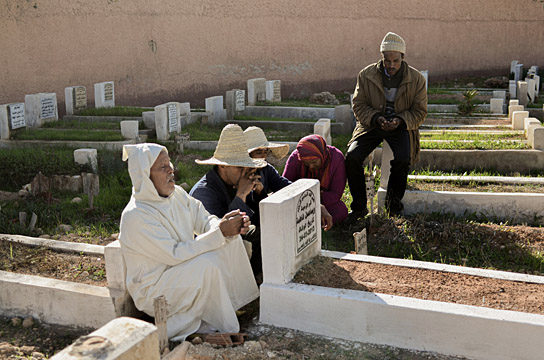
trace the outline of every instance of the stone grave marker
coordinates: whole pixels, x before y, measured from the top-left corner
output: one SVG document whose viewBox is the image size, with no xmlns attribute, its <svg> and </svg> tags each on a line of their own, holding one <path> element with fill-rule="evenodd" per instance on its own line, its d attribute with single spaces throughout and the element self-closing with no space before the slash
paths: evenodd
<svg viewBox="0 0 544 360">
<path fill-rule="evenodd" d="M 142 112 L 142 116 L 143 122 L 146 128 L 149 129 L 155 129 L 155 115 L 154 111 L 144 111 L 146 112 Z"/>
<path fill-rule="evenodd" d="M 178 108 L 180 120 L 179 125 L 180 131 L 179 129 L 178 134 L 184 126 L 191 124 L 191 117 L 190 102 L 185 102 L 183 103 L 178 103 Z"/>
<path fill-rule="evenodd" d="M 230 120 L 230 119 L 234 119 L 235 116 L 240 114 L 244 112 L 245 108 L 245 90 L 235 89 L 226 92 L 225 98 L 226 100 L 226 118 Z"/>
<path fill-rule="evenodd" d="M 540 76 L 535 74 L 533 77 L 535 80 L 535 99 L 539 97 L 540 93 Z"/>
<path fill-rule="evenodd" d="M 506 91 L 502 90 L 497 90 L 499 91 L 493 91 L 493 98 L 499 98 L 504 100 L 502 101 L 506 101 Z"/>
<path fill-rule="evenodd" d="M 516 65 L 517 67 L 518 62 L 517 60 L 513 60 L 512 62 L 511 60 L 510 73 L 515 73 Z"/>
<path fill-rule="evenodd" d="M 523 64 L 517 64 L 515 67 L 514 75 L 514 79 L 516 82 L 521 80 L 521 76 L 523 75 Z"/>
<path fill-rule="evenodd" d="M 321 233 L 320 196 L 319 181 L 315 179 L 300 179 L 261 201 L 259 205 L 260 209 L 262 253 L 266 255 L 262 256 L 264 282 L 272 284 L 283 284 L 288 283 L 299 269 L 321 251 Z"/>
<path fill-rule="evenodd" d="M 522 111 L 524 110 L 524 106 L 522 105 L 510 105 L 508 109 L 509 111 L 509 119 L 513 124 L 513 112 L 518 111 Z"/>
<path fill-rule="evenodd" d="M 86 87 L 82 86 L 74 86 L 70 87 L 65 87 L 65 102 L 66 112 L 68 115 L 72 115 L 80 111 L 87 108 L 87 102 Z"/>
<path fill-rule="evenodd" d="M 354 116 L 351 109 L 350 105 L 345 104 L 341 105 L 335 106 L 335 119 L 336 123 L 342 124 L 342 129 L 341 134 L 348 134 L 352 132 L 355 124 L 354 121 Z"/>
<path fill-rule="evenodd" d="M 515 130 L 524 130 L 525 128 L 525 119 L 529 117 L 529 112 L 527 111 L 513 111 L 512 116 L 512 128 Z"/>
<path fill-rule="evenodd" d="M 428 72 L 430 71 L 426 70 L 423 70 L 419 72 L 424 76 L 425 80 L 426 90 L 428 90 Z"/>
<path fill-rule="evenodd" d="M 90 165 L 93 172 L 97 173 L 98 169 L 97 154 L 97 149 L 91 148 L 82 148 L 74 150 L 74 163 L 81 165 Z"/>
<path fill-rule="evenodd" d="M 226 121 L 227 116 L 226 111 L 223 106 L 223 96 L 216 96 L 212 97 L 205 98 L 205 110 L 211 114 L 211 118 L 208 119 L 208 122 L 213 125 L 217 125 L 222 123 Z"/>
<path fill-rule="evenodd" d="M 510 101 L 509 99 L 509 106 L 518 105 L 519 105 L 519 100 L 515 99 L 511 99 Z"/>
<path fill-rule="evenodd" d="M 264 101 L 266 98 L 266 82 L 265 78 L 255 78 L 247 80 L 248 94 L 247 92 L 248 100 L 248 105 L 254 105 L 258 102 Z"/>
<path fill-rule="evenodd" d="M 535 65 L 532 65 L 528 71 L 528 74 L 537 74 L 538 72 L 539 67 Z"/>
<path fill-rule="evenodd" d="M 108 81 L 106 82 L 98 83 L 94 84 L 95 108 L 106 108 L 115 107 L 115 102 L 114 81 Z"/>
<path fill-rule="evenodd" d="M 121 133 L 123 138 L 126 139 L 137 139 L 139 136 L 139 121 L 137 120 L 124 120 L 120 122 Z"/>
<path fill-rule="evenodd" d="M 320 118 L 314 125 L 314 134 L 317 134 L 322 136 L 325 140 L 328 145 L 332 145 L 331 128 L 330 123 L 331 125 L 330 119 L 326 118 Z"/>
<path fill-rule="evenodd" d="M 235 93 L 235 112 L 238 113 L 245 111 L 245 90 L 236 90 Z"/>
<path fill-rule="evenodd" d="M 509 80 L 509 89 L 510 99 L 514 99 L 517 98 L 517 88 L 516 81 L 514 80 Z"/>
<path fill-rule="evenodd" d="M 528 86 L 527 90 L 528 96 L 528 101 L 534 103 L 535 103 L 536 97 L 535 99 L 536 91 L 536 82 L 534 78 L 530 77 L 526 78 L 525 77 L 525 82 L 527 82 L 527 86 Z"/>
<path fill-rule="evenodd" d="M 99 193 L 99 175 L 97 174 L 88 173 L 82 174 L 83 190 L 84 194 L 88 195 L 89 205 L 89 209 L 93 209 L 94 196 L 97 196 Z"/>
<path fill-rule="evenodd" d="M 10 140 L 10 132 L 17 129 L 26 127 L 25 114 L 25 103 L 11 103 L 13 104 L 0 105 L 0 139 L 5 140 Z"/>
<path fill-rule="evenodd" d="M 266 91 L 265 89 L 265 97 L 266 101 L 275 102 L 281 102 L 281 81 L 279 80 L 269 80 L 265 82 Z"/>
<path fill-rule="evenodd" d="M 502 114 L 503 112 L 503 99 L 501 98 L 494 98 L 490 99 L 490 112 L 493 114 Z"/>
<path fill-rule="evenodd" d="M 36 94 L 25 95 L 25 118 L 27 127 L 41 127 L 44 123 L 58 120 L 58 112 L 56 94 L 54 93 L 40 93 Z"/>
<path fill-rule="evenodd" d="M 155 118 L 155 127 L 157 139 L 162 141 L 169 140 L 173 134 L 179 133 L 180 129 L 179 122 L 180 121 L 178 107 L 179 103 L 175 102 L 171 102 L 159 105 L 154 108 Z"/>
<path fill-rule="evenodd" d="M 524 81 L 518 81 L 517 84 L 517 92 L 518 96 L 519 104 L 525 106 L 528 104 L 528 83 Z"/>
</svg>

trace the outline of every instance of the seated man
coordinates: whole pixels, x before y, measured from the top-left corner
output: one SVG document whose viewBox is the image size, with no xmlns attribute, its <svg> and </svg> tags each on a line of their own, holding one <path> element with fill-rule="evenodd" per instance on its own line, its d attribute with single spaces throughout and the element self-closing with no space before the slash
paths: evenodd
<svg viewBox="0 0 544 360">
<path fill-rule="evenodd" d="M 133 186 L 131 199 L 122 213 L 120 228 L 120 244 L 127 268 L 127 288 L 138 309 L 150 315 L 154 316 L 154 299 L 162 295 L 166 296 L 168 317 L 167 322 L 168 337 L 175 341 L 181 341 L 194 332 L 209 332 L 215 330 L 222 332 L 239 332 L 239 325 L 235 311 L 255 299 L 259 294 L 240 234 L 247 233 L 250 223 L 247 215 L 238 210 L 227 213 L 222 219 L 208 213 L 201 202 L 190 196 L 174 182 L 174 173 L 166 148 L 160 145 L 143 143 L 136 145 L 125 145 L 123 149 L 123 160 L 128 160 L 128 167 Z"/>
<path fill-rule="evenodd" d="M 252 159 L 248 154 L 243 131 L 238 125 L 230 124 L 225 126 L 222 131 L 213 157 L 206 160 L 195 160 L 196 163 L 203 165 L 214 165 L 214 167 L 199 180 L 190 191 L 190 195 L 201 201 L 206 209 L 212 214 L 221 217 L 232 210 L 238 210 L 247 214 L 251 220 L 258 222 L 258 200 L 254 199 L 254 191 L 260 183 L 256 170 L 267 165 L 266 161 L 259 159 Z M 255 274 L 261 272 L 260 255 L 260 241 L 258 232 L 246 237 L 252 244 L 252 255 L 251 263 Z"/>
</svg>

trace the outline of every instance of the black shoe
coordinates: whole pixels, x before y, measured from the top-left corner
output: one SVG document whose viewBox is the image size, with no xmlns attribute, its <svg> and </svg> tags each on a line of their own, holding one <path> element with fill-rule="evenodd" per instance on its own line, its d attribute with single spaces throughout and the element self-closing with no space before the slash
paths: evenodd
<svg viewBox="0 0 544 360">
<path fill-rule="evenodd" d="M 365 208 L 364 210 L 355 211 L 351 211 L 349 212 L 347 217 L 344 221 L 345 223 L 350 224 L 354 223 L 360 219 L 362 219 L 367 215 L 369 211 Z"/>
</svg>

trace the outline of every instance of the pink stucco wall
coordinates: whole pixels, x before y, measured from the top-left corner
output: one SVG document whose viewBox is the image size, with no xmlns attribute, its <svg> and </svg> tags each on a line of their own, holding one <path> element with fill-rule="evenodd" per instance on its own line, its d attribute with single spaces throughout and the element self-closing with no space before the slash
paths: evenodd
<svg viewBox="0 0 544 360">
<path fill-rule="evenodd" d="M 24 100 L 24 95 L 39 92 L 56 92 L 61 105 L 64 101 L 64 87 L 84 84 L 87 88 L 89 100 L 93 105 L 93 83 L 114 80 L 117 104 L 152 106 L 169 101 L 187 101 L 202 105 L 206 96 L 221 95 L 233 87 L 245 88 L 247 79 L 257 77 L 282 80 L 283 97 L 306 96 L 315 91 L 353 90 L 358 70 L 379 58 L 379 44 L 387 30 L 399 33 L 407 42 L 406 60 L 418 69 L 430 70 L 430 77 L 472 73 L 491 74 L 508 74 L 511 59 L 527 65 L 544 65 L 544 6 L 539 0 L 494 0 L 476 1 L 454 0 L 391 0 L 387 2 L 364 0 L 331 1 L 327 0 L 133 0 L 6 0 L 0 4 L 0 104 Z"/>
</svg>

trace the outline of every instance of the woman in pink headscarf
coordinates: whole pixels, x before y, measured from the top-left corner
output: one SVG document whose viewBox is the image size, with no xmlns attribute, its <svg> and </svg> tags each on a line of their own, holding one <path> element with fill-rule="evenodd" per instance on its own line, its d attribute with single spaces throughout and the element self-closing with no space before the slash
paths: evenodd
<svg viewBox="0 0 544 360">
<path fill-rule="evenodd" d="M 346 206 L 341 199 L 346 183 L 346 177 L 344 160 L 344 156 L 342 152 L 333 146 L 327 145 L 324 139 L 319 135 L 314 134 L 305 137 L 300 140 L 295 150 L 288 159 L 282 176 L 293 182 L 301 178 L 310 178 L 320 180 L 321 198 L 321 202 L 332 216 L 334 225 L 340 222 L 347 217 L 348 211 Z"/>
</svg>

